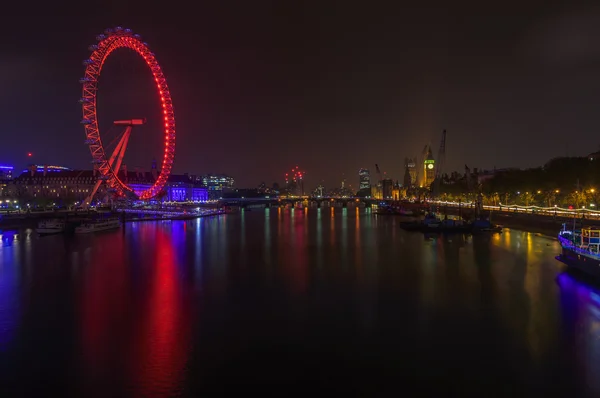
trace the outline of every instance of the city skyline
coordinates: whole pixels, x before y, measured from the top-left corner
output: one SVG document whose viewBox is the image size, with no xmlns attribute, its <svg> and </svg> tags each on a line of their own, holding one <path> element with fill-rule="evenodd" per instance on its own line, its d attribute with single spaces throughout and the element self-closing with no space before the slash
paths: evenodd
<svg viewBox="0 0 600 398">
<path fill-rule="evenodd" d="M 431 144 L 435 156 L 443 128 L 448 130 L 448 149 L 444 173 L 462 169 L 464 163 L 483 169 L 538 166 L 555 156 L 584 155 L 596 148 L 594 104 L 600 90 L 600 81 L 593 72 L 599 55 L 592 46 L 599 33 L 593 27 L 600 18 L 598 8 L 537 9 L 534 4 L 521 5 L 521 16 L 476 12 L 466 5 L 441 5 L 435 9 L 392 7 L 381 9 L 348 6 L 329 15 L 327 5 L 316 14 L 311 6 L 240 4 L 238 8 L 202 4 L 201 23 L 179 16 L 157 25 L 151 9 L 141 14 L 136 6 L 100 8 L 94 15 L 85 14 L 86 24 L 71 14 L 50 19 L 15 10 L 2 28 L 6 30 L 0 84 L 4 108 L 0 123 L 4 144 L 0 148 L 0 162 L 25 165 L 29 151 L 37 163 L 59 164 L 84 169 L 91 165 L 77 103 L 82 90 L 78 82 L 84 69 L 81 63 L 98 33 L 108 27 L 120 25 L 138 31 L 156 53 L 171 87 L 178 127 L 174 172 L 204 173 L 213 171 L 234 176 L 241 186 L 255 186 L 261 181 L 282 183 L 281 171 L 291 164 L 301 164 L 307 173 L 307 186 L 338 186 L 342 175 L 353 175 L 361 168 L 373 169 L 376 162 L 395 179 L 402 180 L 405 157 L 416 157 L 424 144 Z M 146 74 L 134 58 L 125 53 L 108 63 L 99 101 L 105 128 L 117 117 L 149 117 L 148 125 L 131 141 L 130 169 L 160 156 L 160 134 L 156 129 L 155 111 L 160 106 Z M 378 20 L 355 31 L 356 22 Z M 31 25 L 23 30 L 18 22 L 26 16 Z M 408 15 L 407 23 L 398 23 L 398 15 Z M 176 10 L 159 10 L 167 17 Z M 578 141 L 563 138 L 566 132 Z M 460 17 L 463 24 L 451 22 Z"/>
</svg>

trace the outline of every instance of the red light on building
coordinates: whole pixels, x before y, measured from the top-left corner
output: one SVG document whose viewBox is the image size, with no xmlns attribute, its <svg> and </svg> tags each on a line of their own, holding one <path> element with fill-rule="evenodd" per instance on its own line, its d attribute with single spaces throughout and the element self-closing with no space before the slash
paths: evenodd
<svg viewBox="0 0 600 398">
<path fill-rule="evenodd" d="M 27 155 L 28 157 L 32 157 L 32 153 L 30 151 Z"/>
</svg>

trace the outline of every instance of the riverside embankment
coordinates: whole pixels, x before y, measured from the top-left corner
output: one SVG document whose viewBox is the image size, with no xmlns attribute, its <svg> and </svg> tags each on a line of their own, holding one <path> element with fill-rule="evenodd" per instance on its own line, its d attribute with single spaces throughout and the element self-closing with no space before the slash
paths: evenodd
<svg viewBox="0 0 600 398">
<path fill-rule="evenodd" d="M 562 224 L 566 223 L 572 226 L 574 218 L 558 215 L 544 215 L 520 212 L 504 211 L 485 211 L 486 214 L 491 215 L 491 219 L 493 223 L 501 225 L 507 228 L 512 228 L 526 231 L 542 233 L 546 235 L 555 236 L 562 227 Z M 445 210 L 449 215 L 466 215 L 473 214 L 472 209 L 460 209 L 457 207 L 449 207 L 439 209 L 442 214 Z M 600 220 L 579 217 L 575 219 L 577 225 L 594 226 L 600 227 Z"/>
</svg>

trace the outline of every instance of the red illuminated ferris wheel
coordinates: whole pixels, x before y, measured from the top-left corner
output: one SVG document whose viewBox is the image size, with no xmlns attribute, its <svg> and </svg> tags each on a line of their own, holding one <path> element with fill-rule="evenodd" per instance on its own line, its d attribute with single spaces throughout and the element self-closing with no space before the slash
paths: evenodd
<svg viewBox="0 0 600 398">
<path fill-rule="evenodd" d="M 85 203 L 90 203 L 100 184 L 104 181 L 109 189 L 113 190 L 117 196 L 126 196 L 146 200 L 151 199 L 158 195 L 164 187 L 171 172 L 175 151 L 175 121 L 171 96 L 161 68 L 147 44 L 141 41 L 141 37 L 130 30 L 119 27 L 113 29 L 107 29 L 104 34 L 97 36 L 98 43 L 90 46 L 91 56 L 83 62 L 86 67 L 84 76 L 80 81 L 83 86 L 81 101 L 83 113 L 83 118 L 81 122 L 84 126 L 86 135 L 86 143 L 89 147 L 95 168 L 101 175 Z M 121 48 L 126 48 L 134 51 L 142 57 L 150 69 L 156 85 L 162 108 L 164 124 L 164 155 L 160 172 L 153 184 L 148 189 L 137 192 L 118 177 L 119 171 L 127 145 L 132 127 L 145 123 L 145 119 L 138 119 L 115 121 L 115 125 L 127 127 L 111 155 L 107 156 L 100 134 L 96 109 L 96 97 L 98 89 L 98 80 L 103 66 L 106 60 L 112 52 Z"/>
</svg>

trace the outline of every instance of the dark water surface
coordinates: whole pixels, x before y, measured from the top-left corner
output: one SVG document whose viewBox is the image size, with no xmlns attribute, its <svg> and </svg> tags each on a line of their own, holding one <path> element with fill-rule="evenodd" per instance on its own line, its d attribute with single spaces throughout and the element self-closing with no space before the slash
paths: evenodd
<svg viewBox="0 0 600 398">
<path fill-rule="evenodd" d="M 356 395 L 519 396 L 543 393 L 547 396 L 600 396 L 600 288 L 570 273 L 554 257 L 560 250 L 555 240 L 515 230 L 492 236 L 424 238 L 422 234 L 401 231 L 398 218 L 375 216 L 362 209 L 290 210 L 276 209 L 188 221 L 127 224 L 123 230 L 87 236 L 37 238 L 34 234 L 4 232 L 0 252 L 0 396 L 72 396 L 95 397 L 140 396 L 194 396 L 230 392 L 288 395 L 298 392 L 316 393 L 340 391 Z"/>
</svg>

